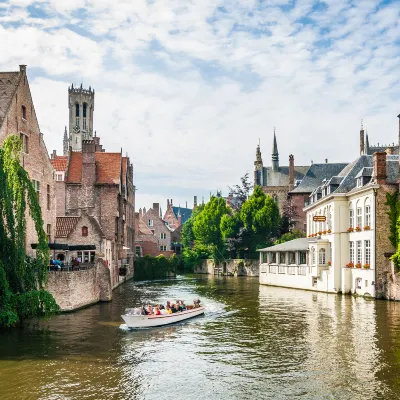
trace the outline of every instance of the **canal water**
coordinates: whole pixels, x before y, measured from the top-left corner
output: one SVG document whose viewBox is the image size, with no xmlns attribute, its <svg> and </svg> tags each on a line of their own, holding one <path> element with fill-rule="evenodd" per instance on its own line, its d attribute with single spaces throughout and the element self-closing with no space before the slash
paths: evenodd
<svg viewBox="0 0 400 400">
<path fill-rule="evenodd" d="M 100 304 L 74 313 L 60 315 L 45 321 L 35 321 L 24 327 L 0 333 L 0 400 L 36 399 L 56 400 L 65 399 L 145 399 L 170 400 L 267 399 L 400 399 L 400 303 L 380 301 L 272 287 L 259 286 L 257 278 L 217 278 L 205 276 L 184 276 L 177 279 L 151 282 L 130 282 L 115 290 L 113 302 Z M 137 306 L 148 301 L 155 303 L 177 298 L 191 300 L 199 297 L 207 309 L 206 315 L 172 326 L 144 330 L 126 331 L 120 329 L 120 316 L 125 307 Z"/>
</svg>

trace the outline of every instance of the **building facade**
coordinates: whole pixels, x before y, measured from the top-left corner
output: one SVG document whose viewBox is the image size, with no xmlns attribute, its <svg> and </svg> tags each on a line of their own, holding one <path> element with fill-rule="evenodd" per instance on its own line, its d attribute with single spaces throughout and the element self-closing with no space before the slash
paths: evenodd
<svg viewBox="0 0 400 400">
<path fill-rule="evenodd" d="M 44 229 L 47 234 L 49 242 L 54 242 L 56 218 L 56 210 L 54 172 L 39 125 L 35 110 L 26 72 L 26 66 L 21 64 L 18 72 L 0 72 L 0 146 L 9 135 L 18 135 L 22 142 L 21 163 L 28 174 L 38 195 L 44 223 Z M 37 243 L 37 236 L 33 221 L 28 214 L 26 232 L 26 246 L 27 254 L 33 256 L 35 252 L 31 245 Z"/>
</svg>

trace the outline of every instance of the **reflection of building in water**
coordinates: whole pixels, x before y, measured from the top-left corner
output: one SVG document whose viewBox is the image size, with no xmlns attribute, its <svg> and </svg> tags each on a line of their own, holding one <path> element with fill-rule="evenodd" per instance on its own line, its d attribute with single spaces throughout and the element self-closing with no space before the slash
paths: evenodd
<svg viewBox="0 0 400 400">
<path fill-rule="evenodd" d="M 337 296 L 329 294 L 260 285 L 259 299 L 260 309 L 260 318 L 264 320 L 264 341 L 269 344 L 263 349 L 268 353 L 264 357 L 271 357 L 278 364 L 282 364 L 281 373 L 290 371 L 291 376 L 300 375 L 309 398 L 333 398 L 337 399 L 366 398 L 380 388 L 380 383 L 375 373 L 380 364 L 380 351 L 377 345 L 376 318 L 376 303 L 360 298 Z M 302 360 L 300 364 L 293 364 L 292 357 L 297 360 Z M 283 326 L 277 331 L 275 323 L 279 323 Z M 274 349 L 273 354 L 268 354 L 270 348 Z M 304 376 L 308 376 L 307 383 L 304 383 Z"/>
</svg>

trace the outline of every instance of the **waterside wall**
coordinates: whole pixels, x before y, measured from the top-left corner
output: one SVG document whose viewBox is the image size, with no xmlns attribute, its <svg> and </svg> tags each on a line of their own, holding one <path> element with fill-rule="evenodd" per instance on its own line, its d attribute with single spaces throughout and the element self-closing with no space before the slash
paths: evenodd
<svg viewBox="0 0 400 400">
<path fill-rule="evenodd" d="M 220 262 L 216 262 L 212 259 L 208 259 L 202 261 L 199 265 L 194 268 L 194 273 L 215 275 L 234 276 L 250 276 L 259 277 L 259 260 L 245 259 L 229 259 Z"/>
<path fill-rule="evenodd" d="M 49 272 L 48 279 L 47 290 L 52 294 L 62 311 L 72 311 L 99 302 L 112 300 L 112 290 L 128 279 L 132 278 L 132 273 L 124 277 L 119 277 L 119 282 L 113 288 L 110 270 L 102 259 L 98 259 L 94 267 L 84 270 L 70 272 L 62 271 L 55 271 Z"/>
</svg>

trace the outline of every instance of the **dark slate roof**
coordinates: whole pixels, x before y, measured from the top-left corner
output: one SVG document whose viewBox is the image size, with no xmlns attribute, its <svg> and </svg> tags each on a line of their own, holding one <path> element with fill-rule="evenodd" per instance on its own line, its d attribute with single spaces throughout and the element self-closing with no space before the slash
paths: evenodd
<svg viewBox="0 0 400 400">
<path fill-rule="evenodd" d="M 19 82 L 20 72 L 0 72 L 0 126 L 1 126 L 13 97 Z"/>
<path fill-rule="evenodd" d="M 310 193 L 314 191 L 317 187 L 323 184 L 324 179 L 328 180 L 333 177 L 339 174 L 347 165 L 347 163 L 324 163 L 322 164 L 312 164 L 309 168 L 307 172 L 304 177 L 300 183 L 291 193 Z"/>
<path fill-rule="evenodd" d="M 178 214 L 180 213 L 181 217 L 181 224 L 183 224 L 190 218 L 192 213 L 192 209 L 180 207 L 173 206 L 172 209 L 174 213 L 176 218 L 178 218 Z"/>
<path fill-rule="evenodd" d="M 371 177 L 373 174 L 373 167 L 363 167 L 356 176 L 355 178 L 366 177 Z"/>
<path fill-rule="evenodd" d="M 278 171 L 273 171 L 273 167 L 264 167 L 263 170 L 264 179 L 263 186 L 289 186 L 289 166 L 280 166 Z M 309 168 L 309 166 L 295 166 L 294 180 L 302 180 L 304 176 Z"/>
</svg>

